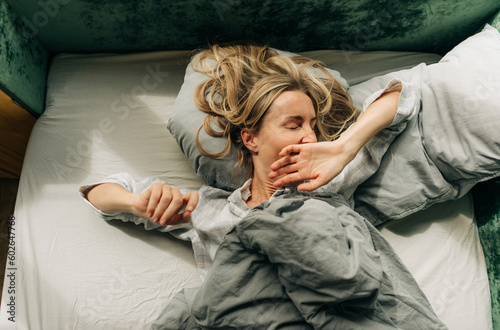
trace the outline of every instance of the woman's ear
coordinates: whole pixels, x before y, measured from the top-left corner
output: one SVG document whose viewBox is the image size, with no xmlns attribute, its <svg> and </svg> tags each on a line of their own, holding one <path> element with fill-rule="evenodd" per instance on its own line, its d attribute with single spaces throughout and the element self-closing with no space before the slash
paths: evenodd
<svg viewBox="0 0 500 330">
<path fill-rule="evenodd" d="M 246 148 L 252 152 L 257 152 L 257 145 L 255 142 L 255 135 L 250 129 L 244 128 L 241 131 L 241 135 L 242 141 L 246 147 Z"/>
</svg>

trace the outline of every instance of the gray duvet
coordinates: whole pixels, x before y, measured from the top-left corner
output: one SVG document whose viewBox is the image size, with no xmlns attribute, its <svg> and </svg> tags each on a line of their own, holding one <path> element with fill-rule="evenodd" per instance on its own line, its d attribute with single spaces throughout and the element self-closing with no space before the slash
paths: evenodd
<svg viewBox="0 0 500 330">
<path fill-rule="evenodd" d="M 218 250 L 212 267 L 206 279 L 200 288 L 185 289 L 175 296 L 155 323 L 152 329 L 412 329 L 446 329 L 434 313 L 428 301 L 411 275 L 389 245 L 371 224 L 348 207 L 339 196 L 313 196 L 305 193 L 289 192 L 281 194 L 257 207 L 227 234 L 224 242 Z"/>
</svg>

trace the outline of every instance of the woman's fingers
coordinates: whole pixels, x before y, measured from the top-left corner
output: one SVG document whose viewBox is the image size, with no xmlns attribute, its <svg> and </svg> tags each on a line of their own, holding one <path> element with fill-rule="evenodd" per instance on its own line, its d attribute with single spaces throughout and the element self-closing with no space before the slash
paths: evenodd
<svg viewBox="0 0 500 330">
<path fill-rule="evenodd" d="M 298 171 L 299 167 L 296 163 L 294 163 L 292 164 L 286 165 L 281 167 L 276 170 L 272 171 L 269 175 L 269 178 L 273 179 L 283 175 L 290 174 Z"/>
<path fill-rule="evenodd" d="M 160 183 L 155 183 L 146 190 L 143 194 L 143 198 L 148 201 L 146 209 L 146 214 L 149 218 L 154 219 L 156 211 L 156 209 L 160 200 L 164 194 L 163 191 L 163 187 L 164 185 Z"/>
<path fill-rule="evenodd" d="M 183 201 L 186 206 L 186 210 L 182 213 L 182 217 L 185 219 L 193 212 L 197 205 L 199 200 L 199 194 L 194 191 L 187 194 L 183 195 Z"/>
<path fill-rule="evenodd" d="M 303 179 L 300 173 L 296 173 L 300 171 L 300 166 L 298 163 L 300 160 L 301 154 L 300 156 L 301 146 L 299 145 L 291 145 L 284 148 L 279 154 L 282 158 L 274 162 L 271 166 L 272 172 L 268 174 L 270 179 L 274 179 L 279 178 L 279 179 L 273 183 L 277 187 L 282 187 L 303 180 Z M 283 176 L 282 178 L 278 177 Z"/>
<path fill-rule="evenodd" d="M 317 178 L 312 180 L 298 185 L 297 190 L 302 191 L 306 191 L 310 192 L 317 189 L 318 188 L 325 184 L 324 180 L 323 180 L 319 177 Z M 298 182 L 303 180 L 302 176 L 298 173 L 294 173 L 286 176 L 278 180 L 274 183 L 275 186 L 282 187 Z"/>
<path fill-rule="evenodd" d="M 160 225 L 174 225 L 182 223 L 185 223 L 198 204 L 199 196 L 197 192 L 192 192 L 182 195 L 177 188 L 172 188 L 172 197 L 170 202 L 168 206 L 164 211 L 159 221 Z"/>
<path fill-rule="evenodd" d="M 300 183 L 297 189 L 302 190 L 311 191 L 316 189 L 327 183 L 337 176 L 352 159 L 353 157 L 350 151 L 345 151 L 343 142 L 334 141 L 326 142 L 309 143 L 298 145 L 291 145 L 283 148 L 279 154 L 280 158 L 271 165 L 271 172 L 268 177 L 275 180 L 274 187 L 282 187 L 293 184 Z M 301 183 L 307 180 L 312 180 L 309 182 Z"/>
<path fill-rule="evenodd" d="M 301 145 L 291 145 L 282 149 L 278 156 L 282 157 L 271 165 L 271 169 L 274 171 L 279 169 L 280 168 L 289 164 L 296 163 L 299 158 L 298 155 L 299 154 L 301 149 Z"/>
<path fill-rule="evenodd" d="M 167 224 L 167 221 L 171 224 L 170 222 L 178 221 L 176 215 L 182 210 L 183 206 L 183 198 L 181 192 L 176 188 L 170 188 L 165 197 L 166 198 L 162 198 L 155 213 L 155 216 L 158 212 L 158 216 L 154 219 L 158 219 L 159 216 L 159 224 L 163 225 Z"/>
<path fill-rule="evenodd" d="M 292 161 L 290 156 L 285 156 L 287 157 L 283 157 L 271 164 L 271 170 L 275 171 L 291 163 L 291 161 Z"/>
<path fill-rule="evenodd" d="M 182 195 L 180 193 L 177 189 L 172 189 L 173 197 L 171 202 L 169 206 L 165 211 L 162 216 L 159 222 L 162 225 L 175 225 L 183 223 L 186 223 L 189 217 L 196 207 L 198 203 L 199 197 L 198 192 L 192 192 Z"/>
<path fill-rule="evenodd" d="M 290 145 L 284 148 L 283 148 L 279 154 L 280 157 L 284 157 L 288 155 L 297 154 L 295 153 L 300 153 L 302 146 L 303 145 Z"/>
<path fill-rule="evenodd" d="M 160 224 L 165 225 L 175 225 L 188 222 L 189 221 L 189 217 L 196 207 L 199 199 L 199 196 L 197 192 L 190 192 L 190 193 L 182 195 L 182 203 L 180 207 L 179 206 L 176 212 L 174 207 L 172 210 L 176 213 L 171 216 L 168 214 L 164 216 L 166 220 L 164 221 L 160 220 Z"/>
<path fill-rule="evenodd" d="M 315 179 L 311 181 L 310 181 L 300 184 L 297 188 L 297 190 L 302 191 L 306 191 L 310 192 L 315 190 L 325 184 L 324 180 L 321 180 L 319 177 Z"/>
<path fill-rule="evenodd" d="M 146 211 L 146 216 L 154 222 L 163 225 L 172 225 L 185 222 L 197 205 L 199 198 L 198 192 L 192 192 L 182 195 L 178 189 L 162 183 L 155 183 L 142 193 L 142 198 L 147 202 Z"/>
<path fill-rule="evenodd" d="M 295 155 L 291 155 L 283 157 L 271 164 L 271 170 L 276 171 L 280 170 L 280 169 L 290 165 L 295 164 L 300 160 L 300 156 L 297 154 Z"/>
<path fill-rule="evenodd" d="M 287 175 L 275 181 L 274 184 L 277 187 L 284 187 L 303 180 L 298 172 L 296 172 Z"/>
</svg>

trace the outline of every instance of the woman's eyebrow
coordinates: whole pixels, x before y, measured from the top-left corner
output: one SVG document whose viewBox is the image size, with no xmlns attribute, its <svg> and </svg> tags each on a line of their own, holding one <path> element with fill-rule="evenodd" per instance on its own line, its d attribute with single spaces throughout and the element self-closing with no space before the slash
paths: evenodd
<svg viewBox="0 0 500 330">
<path fill-rule="evenodd" d="M 304 117 L 300 115 L 293 115 L 285 117 L 285 119 L 291 119 L 300 120 L 304 120 Z M 317 119 L 316 115 L 315 117 L 311 118 L 311 122 L 312 121 L 318 120 Z"/>
</svg>

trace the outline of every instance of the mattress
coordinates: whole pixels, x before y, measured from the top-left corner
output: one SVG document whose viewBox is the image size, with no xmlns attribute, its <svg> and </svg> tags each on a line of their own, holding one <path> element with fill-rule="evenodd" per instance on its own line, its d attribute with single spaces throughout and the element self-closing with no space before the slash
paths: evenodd
<svg viewBox="0 0 500 330">
<path fill-rule="evenodd" d="M 146 329 L 157 317 L 170 298 L 183 288 L 199 286 L 200 280 L 190 245 L 167 234 L 120 222 L 105 224 L 80 197 L 77 188 L 118 172 L 127 172 L 138 177 L 152 176 L 161 178 L 175 186 L 198 189 L 203 183 L 195 174 L 166 126 L 173 103 L 182 84 L 189 54 L 186 50 L 129 54 L 59 54 L 53 59 L 48 76 L 45 112 L 37 121 L 31 135 L 23 167 L 12 226 L 15 233 L 11 241 L 15 252 L 7 265 L 0 314 L 0 329 Z M 490 297 L 485 262 L 478 235 L 470 194 L 459 200 L 438 204 L 404 219 L 388 223 L 380 229 L 414 276 L 442 321 L 451 329 L 491 329 Z M 440 58 L 432 54 L 397 52 L 369 52 L 315 51 L 304 54 L 324 61 L 328 67 L 338 70 L 351 85 L 394 70 L 409 68 L 422 62 L 436 62 Z"/>
</svg>

